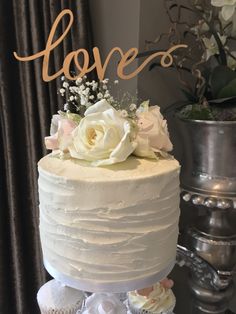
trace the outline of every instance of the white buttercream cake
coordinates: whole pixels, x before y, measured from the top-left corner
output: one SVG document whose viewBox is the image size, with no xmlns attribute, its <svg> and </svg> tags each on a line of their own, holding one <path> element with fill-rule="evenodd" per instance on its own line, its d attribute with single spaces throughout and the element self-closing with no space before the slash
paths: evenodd
<svg viewBox="0 0 236 314">
<path fill-rule="evenodd" d="M 40 223 L 40 233 L 45 266 L 52 276 L 68 285 L 82 290 L 114 292 L 128 291 L 149 286 L 162 279 L 171 271 L 175 260 L 178 231 L 179 209 L 179 164 L 174 158 L 155 160 L 130 156 L 126 161 L 103 167 L 92 167 L 88 162 L 71 158 L 61 159 L 55 155 L 50 154 L 40 160 L 38 165 L 39 173 Z"/>
</svg>

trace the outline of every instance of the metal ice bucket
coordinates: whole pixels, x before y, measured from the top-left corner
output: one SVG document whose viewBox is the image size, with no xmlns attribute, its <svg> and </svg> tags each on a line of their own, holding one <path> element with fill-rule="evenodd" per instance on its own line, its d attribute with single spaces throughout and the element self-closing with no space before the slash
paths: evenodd
<svg viewBox="0 0 236 314">
<path fill-rule="evenodd" d="M 203 194 L 226 198 L 232 198 L 236 197 L 236 120 L 235 122 L 188 120 L 181 120 L 180 123 L 182 138 L 185 144 L 184 153 L 184 163 L 182 164 L 181 181 L 182 188 L 194 193 Z"/>
<path fill-rule="evenodd" d="M 199 309 L 206 309 L 199 312 L 207 314 L 210 308 L 213 313 L 221 313 L 228 307 L 227 303 L 233 292 L 233 282 L 232 280 L 236 263 L 236 227 L 232 224 L 230 216 L 231 211 L 236 208 L 236 121 L 207 121 L 182 119 L 178 118 L 178 124 L 181 136 L 178 140 L 183 143 L 183 157 L 181 173 L 181 179 L 182 197 L 186 202 L 190 202 L 193 210 L 201 208 L 206 210 L 206 215 L 200 216 L 193 226 L 187 228 L 187 244 L 189 249 L 206 261 L 216 269 L 220 280 L 219 286 L 217 290 L 204 284 L 199 278 L 209 275 L 202 269 L 192 272 L 191 287 L 193 293 L 199 301 Z"/>
</svg>

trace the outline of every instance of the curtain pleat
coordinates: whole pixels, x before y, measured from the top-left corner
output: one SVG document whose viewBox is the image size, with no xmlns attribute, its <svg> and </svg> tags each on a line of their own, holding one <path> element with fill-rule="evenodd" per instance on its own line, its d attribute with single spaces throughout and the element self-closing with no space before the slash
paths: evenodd
<svg viewBox="0 0 236 314">
<path fill-rule="evenodd" d="M 61 68 L 65 56 L 72 50 L 80 48 L 85 48 L 91 52 L 92 38 L 90 23 L 88 1 L 84 0 L 1 0 L 0 5 L 0 314 L 39 314 L 36 298 L 36 294 L 39 288 L 47 279 L 47 275 L 43 267 L 38 228 L 39 221 L 38 208 L 37 177 L 37 162 L 46 152 L 43 142 L 44 137 L 49 134 L 50 119 L 62 106 L 60 97 L 57 93 L 59 79 L 49 83 L 44 83 L 41 76 L 42 70 L 42 58 L 31 62 L 18 62 L 13 55 L 13 51 L 17 51 L 19 55 L 25 56 L 30 55 L 44 49 L 52 24 L 62 9 L 69 8 L 73 11 L 75 18 L 71 31 L 51 55 L 49 72 L 53 73 Z M 68 24 L 63 20 L 55 35 L 59 36 Z"/>
</svg>

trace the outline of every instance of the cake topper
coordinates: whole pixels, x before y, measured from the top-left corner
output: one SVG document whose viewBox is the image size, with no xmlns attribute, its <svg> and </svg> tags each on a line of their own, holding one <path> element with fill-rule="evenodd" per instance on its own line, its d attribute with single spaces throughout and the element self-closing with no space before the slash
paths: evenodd
<svg viewBox="0 0 236 314">
<path fill-rule="evenodd" d="M 127 80 L 133 78 L 141 72 L 147 64 L 155 58 L 160 57 L 160 65 L 165 68 L 170 67 L 173 63 L 173 58 L 172 53 L 177 50 L 183 48 L 187 48 L 187 45 L 181 44 L 170 47 L 167 51 L 161 51 L 155 52 L 145 59 L 141 65 L 132 72 L 128 74 L 124 74 L 124 69 L 135 60 L 138 54 L 138 48 L 131 48 L 125 53 L 120 47 L 114 47 L 107 56 L 103 65 L 102 63 L 99 48 L 94 46 L 93 51 L 94 63 L 90 66 L 89 54 L 87 50 L 82 48 L 71 52 L 65 57 L 62 67 L 55 73 L 49 74 L 48 68 L 50 60 L 50 56 L 53 51 L 64 39 L 70 30 L 74 20 L 74 16 L 71 10 L 65 9 L 59 14 L 54 23 L 49 34 L 45 49 L 29 56 L 19 56 L 17 52 L 14 52 L 14 55 L 17 60 L 26 62 L 35 60 L 43 56 L 42 77 L 45 82 L 51 81 L 63 75 L 70 80 L 76 80 L 82 77 L 91 71 L 96 70 L 99 80 L 102 81 L 105 76 L 106 69 L 111 58 L 117 52 L 121 58 L 117 66 L 117 74 L 120 79 Z M 65 16 L 69 16 L 69 21 L 65 30 L 57 40 L 53 41 L 55 34 L 59 24 Z M 73 62 L 79 73 L 74 75 L 71 75 L 70 68 Z M 78 58 L 81 54 L 83 58 L 83 64 L 80 64 Z"/>
</svg>

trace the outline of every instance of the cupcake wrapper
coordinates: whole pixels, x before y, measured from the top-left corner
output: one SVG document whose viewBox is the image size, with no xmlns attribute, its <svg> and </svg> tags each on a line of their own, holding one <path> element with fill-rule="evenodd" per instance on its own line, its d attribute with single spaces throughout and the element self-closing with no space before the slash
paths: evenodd
<svg viewBox="0 0 236 314">
<path fill-rule="evenodd" d="M 131 311 L 132 314 L 174 314 L 173 312 L 175 305 L 175 304 L 170 308 L 166 310 L 163 312 L 151 312 L 147 310 L 143 309 L 137 309 L 130 304 L 130 302 L 128 302 L 128 306 L 130 311 Z"/>
<path fill-rule="evenodd" d="M 45 305 L 39 304 L 40 309 L 41 313 L 42 314 L 76 314 L 78 310 L 80 310 L 82 306 L 83 301 L 82 300 L 73 306 L 66 308 L 54 308 L 48 307 Z"/>
</svg>

